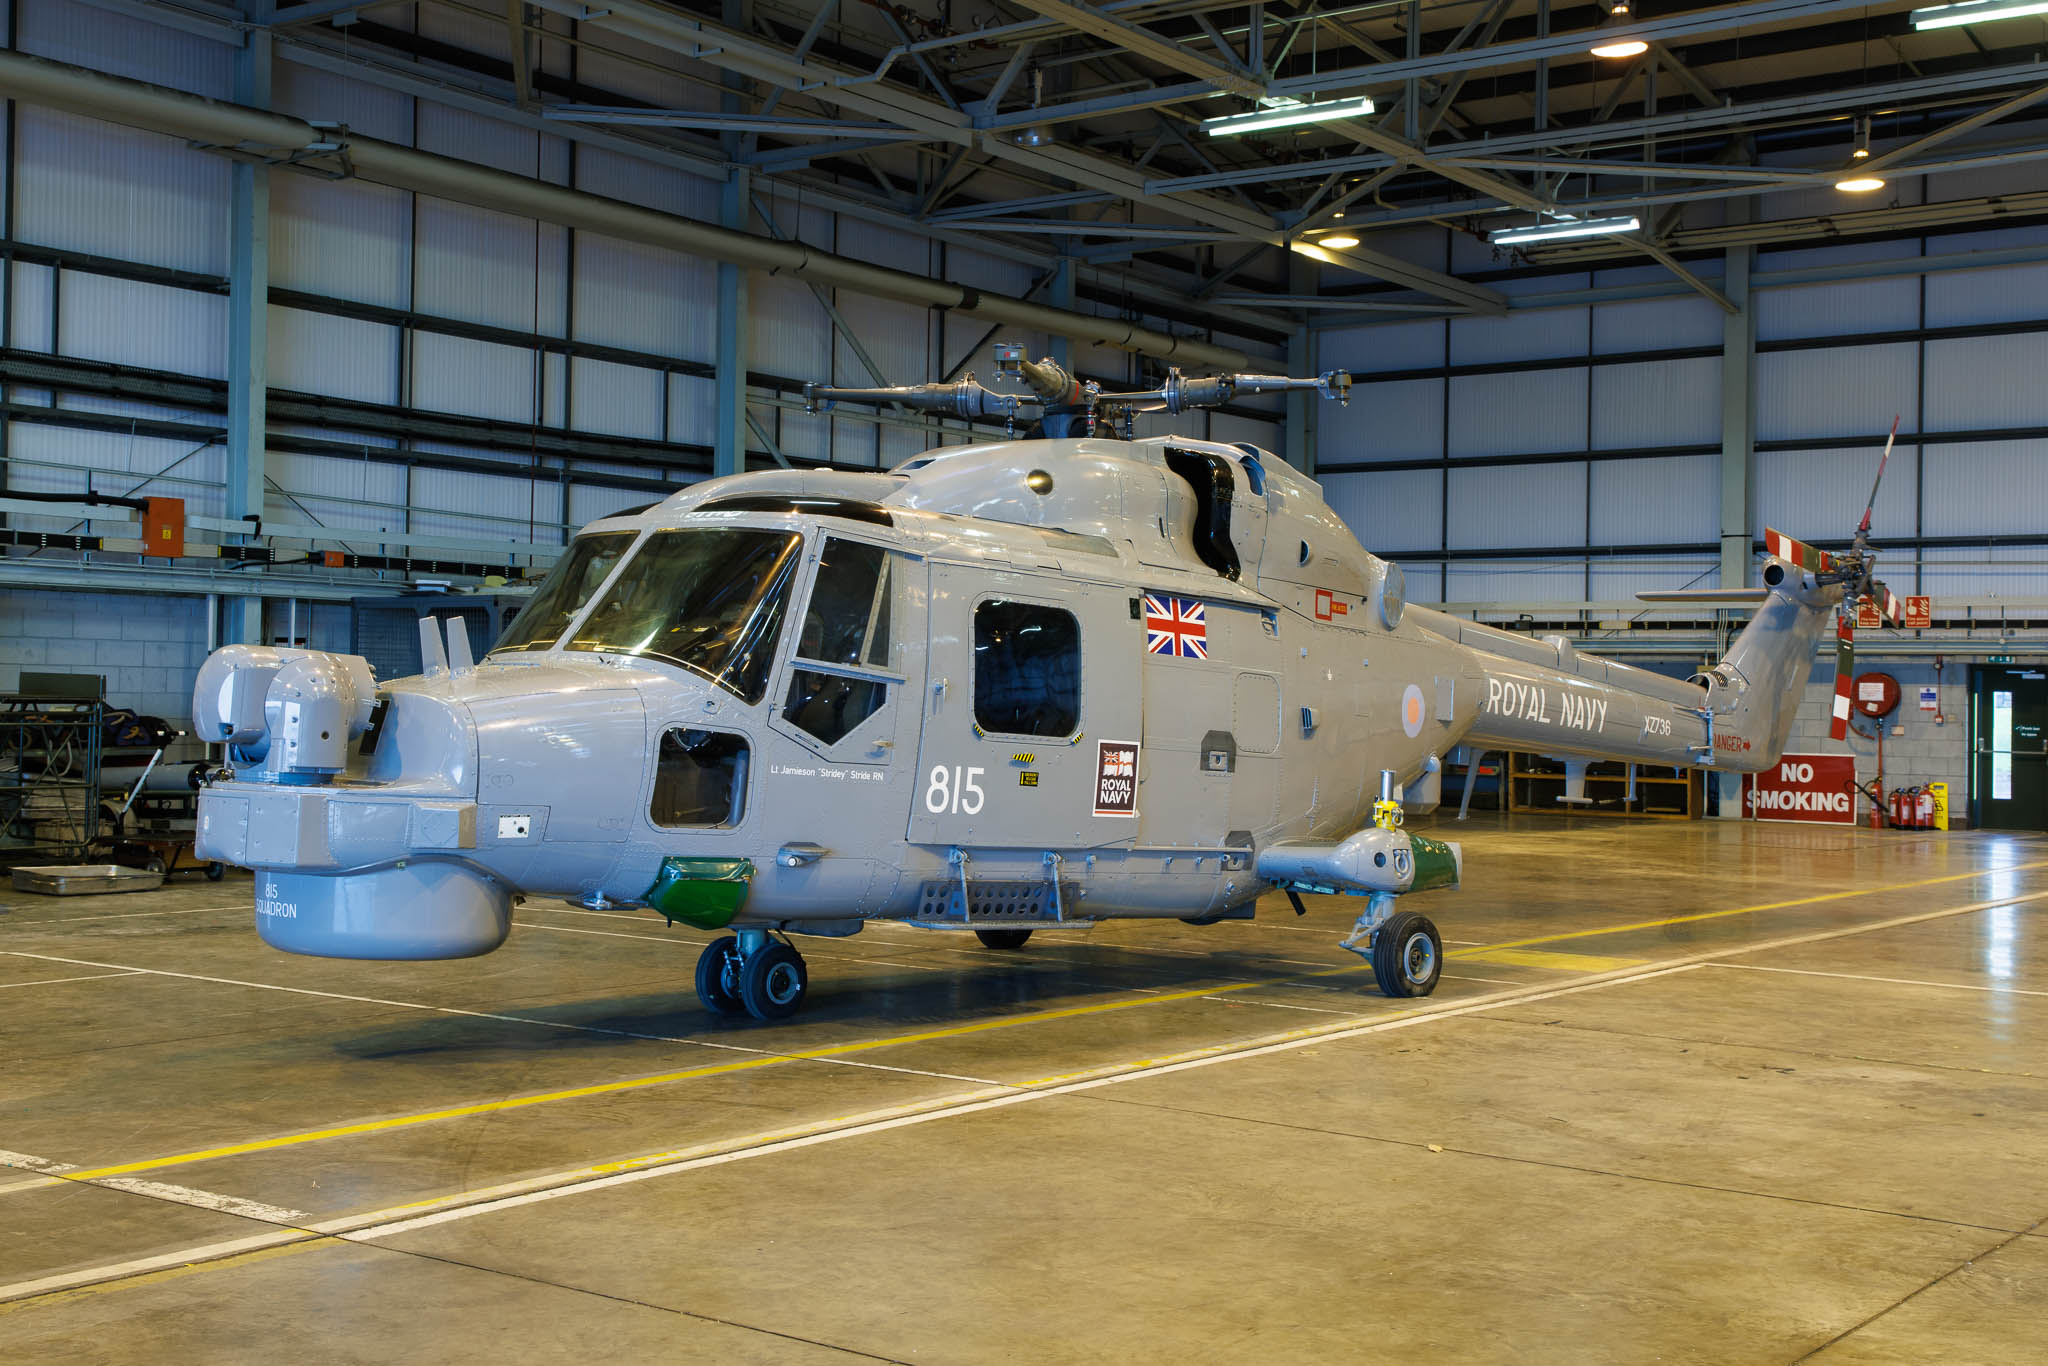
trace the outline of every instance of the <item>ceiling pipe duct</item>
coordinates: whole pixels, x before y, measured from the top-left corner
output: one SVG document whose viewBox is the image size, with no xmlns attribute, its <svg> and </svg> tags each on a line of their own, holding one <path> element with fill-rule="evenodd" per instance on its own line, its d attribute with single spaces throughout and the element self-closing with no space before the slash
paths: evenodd
<svg viewBox="0 0 2048 1366">
<path fill-rule="evenodd" d="M 525 217 L 878 297 L 949 310 L 985 321 L 1066 336 L 1079 342 L 1112 346 L 1196 367 L 1241 370 L 1253 365 L 1248 354 L 1232 348 L 933 279 L 529 179 L 480 165 L 336 130 L 291 117 L 14 52 L 0 50 L 0 96 L 180 138 L 222 153 L 323 160 L 343 155 L 354 178 Z"/>
</svg>

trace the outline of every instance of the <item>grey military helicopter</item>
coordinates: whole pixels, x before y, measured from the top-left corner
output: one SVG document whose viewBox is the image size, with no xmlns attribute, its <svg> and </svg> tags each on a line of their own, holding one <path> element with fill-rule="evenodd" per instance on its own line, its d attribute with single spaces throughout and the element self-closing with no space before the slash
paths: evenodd
<svg viewBox="0 0 2048 1366">
<path fill-rule="evenodd" d="M 1760 771 L 1782 752 L 1819 630 L 1848 591 L 1870 589 L 1868 548 L 1826 557 L 1775 533 L 1750 622 L 1720 662 L 1686 682 L 1405 603 L 1400 569 L 1364 550 L 1310 480 L 1257 447 L 1172 436 L 1132 439 L 1131 414 L 1215 406 L 1238 394 L 1307 389 L 1344 402 L 1350 377 L 1180 376 L 1142 394 L 1105 393 L 1008 345 L 997 364 L 1025 393 L 960 384 L 810 391 L 814 405 L 857 401 L 1015 423 L 1026 407 L 1042 410 L 1029 436 L 933 449 L 885 472 L 773 469 L 708 480 L 584 528 L 481 664 L 458 627 L 422 622 L 423 675 L 380 682 L 360 656 L 234 645 L 213 653 L 194 685 L 197 732 L 227 750 L 200 799 L 199 856 L 256 870 L 256 926 L 268 944 L 297 953 L 375 959 L 450 959 L 497 949 L 523 895 L 641 908 L 719 934 L 700 957 L 695 987 L 711 1011 L 783 1019 L 805 999 L 808 974 L 790 935 L 847 936 L 882 918 L 1018 950 L 1036 929 L 1146 916 L 1203 924 L 1250 917 L 1264 892 L 1358 894 L 1365 906 L 1344 946 L 1366 957 L 1389 996 L 1429 994 L 1444 959 L 1437 927 L 1397 898 L 1458 884 L 1460 849 L 1402 828 L 1404 807 L 1436 802 L 1441 764 L 1455 746 Z"/>
</svg>

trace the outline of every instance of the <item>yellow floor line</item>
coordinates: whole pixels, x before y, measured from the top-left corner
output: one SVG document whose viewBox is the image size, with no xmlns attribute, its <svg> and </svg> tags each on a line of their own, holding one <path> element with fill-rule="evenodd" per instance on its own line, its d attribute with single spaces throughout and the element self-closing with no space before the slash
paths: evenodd
<svg viewBox="0 0 2048 1366">
<path fill-rule="evenodd" d="M 864 1132 L 1087 1088 L 1087 1084 L 1186 1068 L 1231 1057 L 1254 1057 L 1323 1038 L 1343 1038 L 1618 984 L 1682 973 L 1731 955 L 1765 951 L 2048 898 L 2046 890 L 1850 927 L 1696 953 L 1640 974 L 1623 968 L 1573 984 L 1547 987 L 1540 983 L 1455 1005 L 1394 1011 L 1376 1019 L 1365 1016 L 1290 1030 L 1256 1039 L 1202 1046 L 1181 1053 L 1105 1066 L 1023 1085 L 987 1087 L 978 1092 L 913 1102 L 883 1111 L 624 1159 L 525 1178 L 493 1187 L 430 1197 L 370 1213 L 339 1216 L 305 1226 L 288 1226 L 236 1245 L 214 1245 L 100 1269 L 120 1273 L 131 1267 L 145 1274 L 116 1277 L 1 1303 L 0 1317 L 32 1305 L 44 1305 L 311 1249 L 407 1231 L 406 1215 L 437 1208 L 456 1218 L 525 1203 L 586 1185 L 585 1178 L 600 1177 L 599 1186 L 719 1158 L 780 1150 L 787 1144 L 860 1136 Z"/>
<path fill-rule="evenodd" d="M 1851 889 L 1774 902 L 1538 936 L 1447 952 L 1446 957 L 1459 959 L 1503 949 L 1518 948 L 1669 926 L 1818 904 L 1858 897 L 1927 887 L 1984 876 L 1997 872 L 2015 872 L 2048 867 L 2048 860 L 1977 869 L 1968 872 L 1867 888 Z"/>
<path fill-rule="evenodd" d="M 807 1060 L 821 1060 L 872 1051 L 1251 990 L 1267 990 L 1301 980 L 1369 971 L 1362 962 L 1296 977 L 1205 986 L 1028 1013 L 781 1054 L 766 1055 L 671 1072 L 328 1127 L 64 1173 L 61 1179 L 79 1181 L 162 1169 L 280 1149 L 324 1140 L 386 1132 L 434 1122 L 498 1113 L 562 1101 L 633 1091 Z M 1528 938 L 1451 952 L 1445 957 L 1455 959 L 1549 943 L 1788 908 L 1930 886 L 2006 872 L 2048 867 L 2048 860 L 2034 862 L 1710 912 Z"/>
</svg>

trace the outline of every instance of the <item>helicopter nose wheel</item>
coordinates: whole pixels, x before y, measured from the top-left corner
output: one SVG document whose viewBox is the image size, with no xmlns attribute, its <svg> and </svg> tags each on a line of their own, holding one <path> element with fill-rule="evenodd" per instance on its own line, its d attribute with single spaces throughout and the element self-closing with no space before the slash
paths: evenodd
<svg viewBox="0 0 2048 1366">
<path fill-rule="evenodd" d="M 742 1002 L 750 1015 L 762 1021 L 785 1019 L 794 1014 L 801 1004 L 807 991 L 807 968 L 801 955 L 786 943 L 771 940 L 758 952 L 746 958 L 741 966 L 740 985 Z"/>
<path fill-rule="evenodd" d="M 794 1014 L 806 997 L 808 982 L 807 966 L 799 952 L 785 942 L 770 939 L 766 931 L 749 929 L 717 938 L 705 947 L 697 963 L 695 983 L 702 1004 L 716 1015 L 735 1015 L 742 1011 L 762 1021 L 786 1019 Z"/>
<path fill-rule="evenodd" d="M 697 963 L 695 974 L 695 986 L 701 1002 L 707 1010 L 719 1015 L 739 1014 L 745 1008 L 740 993 L 740 974 L 742 961 L 737 938 L 731 934 L 716 939 L 705 946 Z"/>
<path fill-rule="evenodd" d="M 1427 996 L 1433 991 L 1440 977 L 1443 958 L 1442 943 L 1436 927 L 1429 919 L 1415 912 L 1396 912 L 1380 926 L 1373 937 L 1371 957 L 1376 980 L 1385 996 L 1397 998 Z"/>
</svg>

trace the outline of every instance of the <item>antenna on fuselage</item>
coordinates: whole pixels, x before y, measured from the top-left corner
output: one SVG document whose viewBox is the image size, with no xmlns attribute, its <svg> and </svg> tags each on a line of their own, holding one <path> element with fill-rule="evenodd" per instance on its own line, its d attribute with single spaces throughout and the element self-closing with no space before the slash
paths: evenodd
<svg viewBox="0 0 2048 1366">
<path fill-rule="evenodd" d="M 458 614 L 446 619 L 447 653 L 451 675 L 460 677 L 474 672 L 475 663 L 466 619 Z"/>
<path fill-rule="evenodd" d="M 444 676 L 449 673 L 449 661 L 443 646 L 440 624 L 436 618 L 429 615 L 419 618 L 417 624 L 420 638 L 423 676 L 433 678 Z"/>
</svg>

